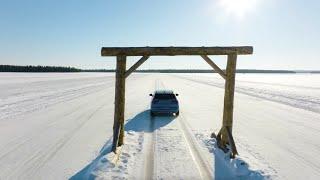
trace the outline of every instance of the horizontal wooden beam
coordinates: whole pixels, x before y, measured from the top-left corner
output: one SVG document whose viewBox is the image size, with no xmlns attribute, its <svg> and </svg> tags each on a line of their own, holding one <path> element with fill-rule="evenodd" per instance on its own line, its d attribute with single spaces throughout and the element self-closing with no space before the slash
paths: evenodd
<svg viewBox="0 0 320 180">
<path fill-rule="evenodd" d="M 231 47 L 103 47 L 101 50 L 101 55 L 104 56 L 117 56 L 121 55 L 126 56 L 166 56 L 187 55 L 223 55 L 236 54 L 241 55 L 252 54 L 253 52 L 253 47 L 251 46 L 233 46 Z"/>
<path fill-rule="evenodd" d="M 139 60 L 126 71 L 125 76 L 126 78 L 134 71 L 141 65 L 150 57 L 148 56 L 144 56 Z"/>
<path fill-rule="evenodd" d="M 211 67 L 225 79 L 226 79 L 226 75 L 225 72 L 220 69 L 209 57 L 205 55 L 201 55 L 201 56 Z"/>
</svg>

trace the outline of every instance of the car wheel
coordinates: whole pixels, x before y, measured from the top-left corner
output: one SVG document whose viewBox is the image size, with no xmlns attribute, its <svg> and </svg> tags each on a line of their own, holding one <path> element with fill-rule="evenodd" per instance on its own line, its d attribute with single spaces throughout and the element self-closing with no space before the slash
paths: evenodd
<svg viewBox="0 0 320 180">
<path fill-rule="evenodd" d="M 175 113 L 177 115 L 175 116 L 179 116 L 179 111 Z"/>
</svg>

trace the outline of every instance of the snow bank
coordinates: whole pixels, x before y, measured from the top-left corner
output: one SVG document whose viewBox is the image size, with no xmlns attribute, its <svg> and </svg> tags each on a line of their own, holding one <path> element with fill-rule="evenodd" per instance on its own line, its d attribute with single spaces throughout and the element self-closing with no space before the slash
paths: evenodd
<svg viewBox="0 0 320 180">
<path fill-rule="evenodd" d="M 126 143 L 121 148 L 121 152 L 118 156 L 111 151 L 112 139 L 107 142 L 100 152 L 97 158 L 71 178 L 71 180 L 79 180 L 83 179 L 87 180 L 96 179 L 142 179 L 146 178 L 146 171 L 148 168 L 144 167 L 146 161 L 148 161 L 146 154 L 147 148 L 144 141 L 145 141 L 146 132 L 139 132 L 128 130 L 125 135 Z M 156 130 L 157 138 L 155 146 L 155 166 L 153 178 L 158 179 L 169 179 L 173 177 L 178 178 L 183 177 L 176 174 L 184 174 L 185 178 L 190 177 L 201 177 L 198 175 L 195 176 L 196 171 L 196 167 L 189 168 L 193 161 L 191 157 L 183 158 L 188 156 L 188 152 L 185 151 L 185 145 L 181 144 L 184 140 L 181 139 L 177 142 L 173 143 L 174 138 L 181 133 L 173 132 L 169 127 Z M 211 160 L 212 164 L 210 166 L 213 170 L 214 174 L 212 174 L 214 179 L 248 179 L 252 180 L 271 179 L 274 177 L 263 171 L 254 169 L 251 167 L 239 156 L 234 159 L 230 159 L 230 153 L 225 153 L 217 147 L 216 140 L 208 137 L 208 132 L 201 131 L 194 134 L 200 146 L 206 150 L 203 156 Z M 186 169 L 185 171 L 178 172 L 179 168 Z M 167 132 L 171 130 L 173 134 Z M 171 148 L 171 153 L 167 151 Z M 163 138 L 164 134 L 166 138 Z"/>
<path fill-rule="evenodd" d="M 255 170 L 250 167 L 249 164 L 244 161 L 241 157 L 242 156 L 236 156 L 236 158 L 232 159 L 230 157 L 230 153 L 225 153 L 220 149 L 217 146 L 217 144 L 216 139 L 212 138 L 209 137 L 208 133 L 198 132 L 196 133 L 195 134 L 196 138 L 200 143 L 202 145 L 206 147 L 213 156 L 215 166 L 214 174 L 215 172 L 215 178 L 220 179 L 218 178 L 243 179 L 259 180 L 262 179 L 271 179 L 272 177 L 264 172 L 260 170 Z"/>
<path fill-rule="evenodd" d="M 125 135 L 126 140 L 126 144 L 121 147 L 121 154 L 117 155 L 111 151 L 112 143 L 112 139 L 109 140 L 102 149 L 99 156 L 83 169 L 74 176 L 70 178 L 71 180 L 92 179 L 129 179 L 133 178 L 138 180 L 141 174 L 137 173 L 137 170 L 141 169 L 141 166 L 143 158 L 141 158 L 142 154 L 141 152 L 143 147 L 143 133 L 131 131 L 127 131 Z"/>
</svg>

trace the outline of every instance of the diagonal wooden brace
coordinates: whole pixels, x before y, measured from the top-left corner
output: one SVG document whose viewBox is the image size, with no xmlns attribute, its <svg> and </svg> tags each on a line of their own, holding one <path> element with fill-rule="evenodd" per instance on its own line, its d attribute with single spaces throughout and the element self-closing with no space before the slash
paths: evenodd
<svg viewBox="0 0 320 180">
<path fill-rule="evenodd" d="M 225 79 L 226 79 L 226 73 L 221 70 L 207 55 L 201 55 L 201 56 L 211 67 Z"/>
<path fill-rule="evenodd" d="M 150 56 L 144 56 L 139 60 L 132 66 L 126 71 L 125 76 L 126 78 L 134 71 L 146 61 Z"/>
</svg>

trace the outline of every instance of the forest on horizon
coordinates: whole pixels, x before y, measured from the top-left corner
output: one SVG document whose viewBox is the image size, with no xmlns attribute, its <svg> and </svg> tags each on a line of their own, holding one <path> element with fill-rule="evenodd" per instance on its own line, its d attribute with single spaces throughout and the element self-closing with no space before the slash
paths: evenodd
<svg viewBox="0 0 320 180">
<path fill-rule="evenodd" d="M 16 65 L 0 65 L 0 72 L 115 72 L 115 69 L 81 69 L 73 67 L 53 66 L 43 66 L 39 65 L 35 66 L 31 65 L 24 66 Z M 215 71 L 210 69 L 143 69 L 141 70 L 137 70 L 134 72 L 147 73 L 215 73 Z M 304 70 L 297 71 L 289 70 L 269 70 L 247 69 L 237 69 L 236 72 L 239 73 L 320 73 L 320 71 Z"/>
</svg>

